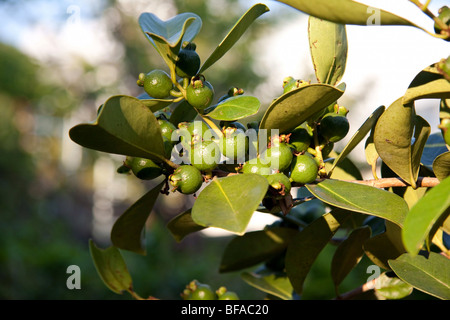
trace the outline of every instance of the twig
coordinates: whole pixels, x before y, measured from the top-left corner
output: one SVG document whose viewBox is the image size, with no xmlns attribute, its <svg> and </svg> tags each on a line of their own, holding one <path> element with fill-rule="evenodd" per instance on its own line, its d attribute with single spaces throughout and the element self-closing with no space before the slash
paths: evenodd
<svg viewBox="0 0 450 320">
<path fill-rule="evenodd" d="M 376 283 L 378 281 L 378 277 L 364 284 L 359 287 L 347 292 L 337 296 L 337 297 L 332 300 L 347 300 L 352 298 L 362 293 L 375 289 Z"/>
<path fill-rule="evenodd" d="M 382 179 L 363 180 L 359 180 L 347 181 L 350 182 L 357 183 L 372 186 L 377 188 L 400 187 L 404 187 L 411 186 L 400 178 L 380 178 Z M 429 177 L 419 177 L 417 181 L 417 187 L 433 187 L 439 184 L 439 180 L 437 178 Z"/>
</svg>

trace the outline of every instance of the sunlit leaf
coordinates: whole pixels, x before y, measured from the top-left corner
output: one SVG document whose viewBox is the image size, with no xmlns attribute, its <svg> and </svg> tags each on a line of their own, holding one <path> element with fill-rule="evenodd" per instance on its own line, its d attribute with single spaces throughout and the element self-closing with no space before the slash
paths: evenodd
<svg viewBox="0 0 450 320">
<path fill-rule="evenodd" d="M 422 255 L 411 256 L 410 254 L 406 253 L 394 260 L 390 260 L 389 264 L 398 277 L 415 288 L 419 290 L 441 299 L 446 300 L 450 300 L 450 281 L 449 262 L 448 258 L 434 252 L 430 252 L 426 257 Z"/>
<path fill-rule="evenodd" d="M 196 200 L 192 209 L 192 220 L 200 226 L 221 228 L 240 235 L 244 233 L 251 218 L 261 202 L 267 191 L 269 185 L 267 179 L 257 174 L 239 174 L 221 178 L 214 178 L 201 192 Z"/>
<path fill-rule="evenodd" d="M 165 151 L 160 128 L 154 115 L 139 99 L 127 96 L 113 96 L 105 102 L 96 120 L 91 123 L 85 123 L 77 125 L 70 129 L 69 134 L 70 138 L 81 146 L 103 152 L 117 154 L 147 158 L 159 162 L 164 161 L 165 157 Z"/>
<path fill-rule="evenodd" d="M 450 206 L 450 176 L 440 182 L 438 185 L 430 189 L 411 209 L 404 222 L 404 226 L 402 235 L 404 244 L 409 253 L 413 256 L 417 255 L 434 224 L 444 217 L 441 216 L 448 213 L 448 209 Z"/>
<path fill-rule="evenodd" d="M 233 46 L 241 37 L 253 22 L 260 16 L 270 10 L 267 6 L 263 4 L 256 4 L 249 9 L 239 20 L 232 28 L 229 32 L 217 47 L 214 51 L 203 64 L 200 69 L 199 73 L 203 72 L 215 63 L 229 50 L 233 47 Z"/>
<path fill-rule="evenodd" d="M 327 179 L 315 185 L 306 185 L 309 191 L 315 196 L 326 203 L 340 208 L 365 214 L 377 216 L 391 221 L 401 226 L 408 211 L 408 207 L 405 200 L 393 193 L 373 187 L 356 183 L 349 182 L 330 179 Z"/>
<path fill-rule="evenodd" d="M 407 283 L 398 278 L 394 276 L 393 277 L 389 276 L 385 273 L 382 273 L 378 279 L 377 277 L 375 289 L 376 293 L 387 299 L 396 300 L 404 298 L 410 295 L 413 291 L 413 287 Z"/>
<path fill-rule="evenodd" d="M 345 25 L 335 23 L 310 16 L 308 23 L 308 33 L 310 49 L 311 54 L 316 76 L 318 82 L 332 85 L 336 85 L 340 80 L 344 73 L 346 65 L 348 47 L 347 40 L 346 29 Z"/>
<path fill-rule="evenodd" d="M 216 120 L 231 121 L 241 119 L 253 115 L 257 113 L 260 107 L 260 103 L 258 99 L 254 97 L 250 96 L 235 96 L 227 99 L 223 101 L 216 105 L 212 111 L 207 114 L 211 118 Z"/>
<path fill-rule="evenodd" d="M 188 235 L 195 232 L 205 229 L 205 227 L 199 225 L 194 222 L 191 216 L 191 209 L 190 209 L 178 215 L 173 218 L 168 222 L 167 227 L 178 243 Z"/>
<path fill-rule="evenodd" d="M 433 162 L 432 167 L 435 174 L 438 179 L 442 181 L 443 180 L 447 178 L 450 174 L 450 151 L 447 151 L 437 156 Z"/>
<path fill-rule="evenodd" d="M 344 92 L 336 87 L 325 84 L 310 84 L 290 91 L 282 95 L 271 104 L 266 111 L 260 123 L 260 129 L 278 129 L 280 134 L 289 132 L 315 114 L 328 106 L 342 96 Z"/>
<path fill-rule="evenodd" d="M 243 272 L 240 277 L 248 284 L 262 291 L 279 298 L 283 300 L 292 300 L 292 295 L 293 289 L 291 284 L 288 278 L 284 275 L 279 275 L 274 273 L 254 272 Z"/>
</svg>

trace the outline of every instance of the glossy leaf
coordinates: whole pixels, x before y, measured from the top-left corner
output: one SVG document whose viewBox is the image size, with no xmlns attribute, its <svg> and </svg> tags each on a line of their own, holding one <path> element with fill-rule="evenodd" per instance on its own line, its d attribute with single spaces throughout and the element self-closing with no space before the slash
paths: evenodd
<svg viewBox="0 0 450 320">
<path fill-rule="evenodd" d="M 427 99 L 431 98 L 448 99 L 450 98 L 450 82 L 444 78 L 434 65 L 431 65 L 420 72 L 413 80 L 406 91 L 403 100 L 403 104 L 407 104 L 420 99 Z"/>
<path fill-rule="evenodd" d="M 428 138 L 423 151 L 421 159 L 421 164 L 429 169 L 434 172 L 433 163 L 438 156 L 448 151 L 445 142 L 441 133 L 440 132 L 436 132 L 431 134 Z"/>
<path fill-rule="evenodd" d="M 348 210 L 376 216 L 393 222 L 401 226 L 408 211 L 408 207 L 404 199 L 390 192 L 370 186 L 350 182 L 328 179 L 314 185 L 306 185 L 307 189 L 315 196 L 319 199 L 333 206 Z"/>
<path fill-rule="evenodd" d="M 203 73 L 207 69 L 219 60 L 226 52 L 230 50 L 233 46 L 241 37 L 253 22 L 260 16 L 270 10 L 267 6 L 263 4 L 256 4 L 249 9 L 239 20 L 232 28 L 229 32 L 213 52 L 204 63 L 201 67 L 199 73 Z"/>
<path fill-rule="evenodd" d="M 70 138 L 75 142 L 84 147 L 108 153 L 147 158 L 160 162 L 164 159 L 164 146 L 160 128 L 154 115 L 149 109 L 136 98 L 127 96 L 113 96 L 106 101 L 103 106 L 96 121 L 77 125 L 70 129 L 69 134 Z"/>
<path fill-rule="evenodd" d="M 350 0 L 317 0 L 313 2 L 306 0 L 277 0 L 291 6 L 307 14 L 323 19 L 342 24 L 367 25 L 396 25 L 413 26 L 425 30 L 420 27 L 405 19 L 396 15 L 381 9 L 366 5 Z"/>
<path fill-rule="evenodd" d="M 316 76 L 318 82 L 332 85 L 336 85 L 342 77 L 345 71 L 348 47 L 346 31 L 346 27 L 342 24 L 338 24 L 311 16 L 310 15 L 308 23 L 308 33 L 310 50 L 313 64 Z"/>
<path fill-rule="evenodd" d="M 174 102 L 170 99 L 141 99 L 140 101 L 152 111 L 152 112 L 156 112 L 162 109 L 167 107 Z"/>
<path fill-rule="evenodd" d="M 378 119 L 385 110 L 385 106 L 380 106 L 372 113 L 354 134 L 341 152 L 338 157 L 335 158 L 333 165 L 330 171 L 333 171 L 334 167 L 352 151 L 364 138 L 371 130 L 375 125 Z"/>
<path fill-rule="evenodd" d="M 115 247 L 141 254 L 145 254 L 145 248 L 142 247 L 142 236 L 146 222 L 150 214 L 164 184 L 163 181 L 156 186 L 141 197 L 118 218 L 114 224 L 111 233 L 111 241 Z"/>
<path fill-rule="evenodd" d="M 289 132 L 318 112 L 327 107 L 343 95 L 344 91 L 332 86 L 325 84 L 313 84 L 295 89 L 282 95 L 271 104 L 266 111 L 260 123 L 260 129 L 278 129 L 280 134 Z"/>
<path fill-rule="evenodd" d="M 419 290 L 441 299 L 446 300 L 450 300 L 450 283 L 449 260 L 445 257 L 439 254 L 432 252 L 430 252 L 427 257 L 420 255 L 412 256 L 406 253 L 394 260 L 390 260 L 389 264 L 398 277 L 415 288 Z"/>
<path fill-rule="evenodd" d="M 435 174 L 437 178 L 441 181 L 445 179 L 449 176 L 450 176 L 450 151 L 448 151 L 443 153 L 436 157 L 436 158 L 433 162 L 432 167 Z"/>
<path fill-rule="evenodd" d="M 289 278 L 294 289 L 299 295 L 302 294 L 304 282 L 311 268 L 317 257 L 339 228 L 351 214 L 346 210 L 336 209 L 315 220 L 300 232 L 296 234 L 289 244 L 287 249 L 285 261 L 286 271 Z"/>
<path fill-rule="evenodd" d="M 335 252 L 331 264 L 331 275 L 336 288 L 339 286 L 348 274 L 359 262 L 364 255 L 363 244 L 371 235 L 371 229 L 367 226 L 353 230 L 352 233 L 341 243 L 340 243 Z"/>
<path fill-rule="evenodd" d="M 210 118 L 217 120 L 232 121 L 244 118 L 253 115 L 257 113 L 260 107 L 260 102 L 257 98 L 250 96 L 235 96 L 231 97 L 216 105 L 212 111 L 207 114 Z"/>
<path fill-rule="evenodd" d="M 119 250 L 115 247 L 111 246 L 106 249 L 99 249 L 91 239 L 89 243 L 90 254 L 93 260 L 96 269 L 101 279 L 108 288 L 115 293 L 120 294 L 124 291 L 132 291 L 132 279 L 128 271 L 127 267 Z"/>
<path fill-rule="evenodd" d="M 241 278 L 248 284 L 262 291 L 279 298 L 283 300 L 292 300 L 292 295 L 293 289 L 291 284 L 288 278 L 283 275 L 279 275 L 272 273 L 264 274 L 266 273 L 244 272 L 241 274 Z"/>
<path fill-rule="evenodd" d="M 191 122 L 197 117 L 198 113 L 186 100 L 184 100 L 178 104 L 172 112 L 169 121 L 175 125 L 177 127 L 179 123 L 184 122 Z"/>
<path fill-rule="evenodd" d="M 402 104 L 402 99 L 400 98 L 390 105 L 380 117 L 377 122 L 374 133 L 374 141 L 377 152 L 386 165 L 400 177 L 414 188 L 416 187 L 416 182 L 418 175 L 421 154 L 430 130 L 429 125 L 422 118 L 416 117 L 413 104 L 405 105 Z M 414 126 L 417 122 L 416 140 L 413 146 L 411 143 Z"/>
<path fill-rule="evenodd" d="M 244 234 L 251 217 L 258 207 L 266 193 L 269 185 L 267 179 L 257 174 L 241 174 L 220 178 L 214 178 L 201 192 L 196 200 L 192 209 L 192 219 L 200 226 L 221 228 L 240 235 Z"/>
<path fill-rule="evenodd" d="M 256 265 L 276 256 L 285 250 L 292 237 L 299 231 L 289 228 L 276 227 L 245 233 L 244 235 L 233 238 L 226 247 L 220 265 L 220 272 L 227 272 L 239 270 Z"/>
<path fill-rule="evenodd" d="M 407 283 L 396 277 L 389 276 L 384 272 L 376 281 L 375 289 L 376 293 L 384 298 L 392 300 L 396 300 L 404 298 L 410 295 L 413 291 L 413 287 Z"/>
<path fill-rule="evenodd" d="M 168 222 L 167 227 L 177 242 L 179 242 L 183 239 L 188 235 L 195 232 L 205 229 L 205 227 L 197 225 L 193 220 L 191 214 L 191 209 L 190 209 L 178 215 L 173 218 Z"/>
<path fill-rule="evenodd" d="M 403 241 L 408 252 L 413 256 L 417 255 L 427 237 L 435 223 L 441 219 L 443 214 L 445 214 L 450 206 L 450 176 L 442 181 L 436 186 L 432 188 L 412 207 L 405 220 L 402 236 L 403 236 Z"/>
<path fill-rule="evenodd" d="M 177 15 L 166 21 L 162 21 L 154 13 L 142 13 L 139 18 L 139 24 L 142 30 L 152 44 L 167 64 L 169 67 L 174 66 L 179 51 L 183 42 L 187 41 L 189 42 L 193 40 L 200 31 L 202 24 L 202 20 L 197 14 L 186 12 Z"/>
</svg>

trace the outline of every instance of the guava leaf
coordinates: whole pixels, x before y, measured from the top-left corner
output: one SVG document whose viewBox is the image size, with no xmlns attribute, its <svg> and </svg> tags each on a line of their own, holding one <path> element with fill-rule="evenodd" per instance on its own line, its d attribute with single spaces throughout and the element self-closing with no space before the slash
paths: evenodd
<svg viewBox="0 0 450 320">
<path fill-rule="evenodd" d="M 113 96 L 105 102 L 95 122 L 79 124 L 70 129 L 69 134 L 70 138 L 76 143 L 84 147 L 108 153 L 147 158 L 159 162 L 164 161 L 164 145 L 159 125 L 154 114 L 139 99 L 128 96 Z"/>
<path fill-rule="evenodd" d="M 338 24 L 311 16 L 310 15 L 308 23 L 308 33 L 310 50 L 313 64 L 316 76 L 318 82 L 332 85 L 336 85 L 342 77 L 345 71 L 348 47 L 346 31 L 346 27 L 342 24 Z"/>
<path fill-rule="evenodd" d="M 241 277 L 245 282 L 251 286 L 256 288 L 264 292 L 277 297 L 283 300 L 291 300 L 293 288 L 288 278 L 284 275 L 278 275 L 273 273 L 261 272 L 242 272 Z"/>
<path fill-rule="evenodd" d="M 407 104 L 420 99 L 431 99 L 429 98 L 450 99 L 450 82 L 444 78 L 442 74 L 438 71 L 434 64 L 421 71 L 413 80 L 406 91 L 403 97 L 403 104 Z"/>
<path fill-rule="evenodd" d="M 89 244 L 90 254 L 93 260 L 96 269 L 101 279 L 108 288 L 115 293 L 120 294 L 124 291 L 132 291 L 132 280 L 124 260 L 120 252 L 116 247 L 112 246 L 105 249 L 101 249 L 96 246 L 92 240 L 89 240 Z"/>
<path fill-rule="evenodd" d="M 269 184 L 266 178 L 256 174 L 239 174 L 221 178 L 214 177 L 205 188 L 201 192 L 196 200 L 192 209 L 192 218 L 195 223 L 201 226 L 221 228 L 240 235 L 244 234 L 248 224 L 253 214 L 256 210 L 267 192 Z"/>
<path fill-rule="evenodd" d="M 307 189 L 315 196 L 321 200 L 333 206 L 348 210 L 376 216 L 393 222 L 402 227 L 403 221 L 409 209 L 407 204 L 404 199 L 393 193 L 373 187 L 361 184 L 330 179 L 327 179 L 317 184 L 306 185 Z"/>
<path fill-rule="evenodd" d="M 253 22 L 260 16 L 270 10 L 267 6 L 263 4 L 256 4 L 249 9 L 239 20 L 232 28 L 229 32 L 213 52 L 207 59 L 203 64 L 200 69 L 199 73 L 203 73 L 207 69 L 217 62 L 220 58 L 224 56 L 226 52 L 230 50 L 233 46 L 241 37 Z"/>
<path fill-rule="evenodd" d="M 446 257 L 434 252 L 429 252 L 426 257 L 422 255 L 413 256 L 408 253 L 403 254 L 395 260 L 390 260 L 389 264 L 398 277 L 415 288 L 421 291 L 443 300 L 450 300 L 450 280 L 449 261 Z"/>
<path fill-rule="evenodd" d="M 381 9 L 366 5 L 350 0 L 317 0 L 313 2 L 308 0 L 277 0 L 310 15 L 336 23 L 352 25 L 359 25 L 363 26 L 372 25 L 395 25 L 412 26 L 428 32 L 419 26 L 401 17 Z"/>
<path fill-rule="evenodd" d="M 393 276 L 393 277 L 389 276 L 384 272 L 376 281 L 375 289 L 376 293 L 384 298 L 392 300 L 396 300 L 404 298 L 410 295 L 413 291 L 413 287 L 407 283 L 403 281 L 397 277 Z"/>
<path fill-rule="evenodd" d="M 436 222 L 446 218 L 450 204 L 450 177 L 447 177 L 436 186 L 430 189 L 411 209 L 405 218 L 402 236 L 405 247 L 412 257 L 418 254 L 433 227 Z"/>
<path fill-rule="evenodd" d="M 348 274 L 359 262 L 364 255 L 363 244 L 371 235 L 371 228 L 365 225 L 364 227 L 358 228 L 352 231 L 348 237 L 341 243 L 340 243 L 335 252 L 331 264 L 331 273 L 332 279 L 336 288 L 339 286 Z"/>
<path fill-rule="evenodd" d="M 437 178 L 441 181 L 447 178 L 450 174 L 450 151 L 447 151 L 437 156 L 433 162 L 432 167 L 435 174 Z"/>
<path fill-rule="evenodd" d="M 260 107 L 260 102 L 257 98 L 250 96 L 235 96 L 227 99 L 223 101 L 216 105 L 212 111 L 207 114 L 210 118 L 217 120 L 232 121 L 244 118 L 253 115 L 257 113 Z"/>
<path fill-rule="evenodd" d="M 387 108 L 377 121 L 374 132 L 374 143 L 377 151 L 380 157 L 387 166 L 406 182 L 416 189 L 416 182 L 420 166 L 420 160 L 425 144 L 430 132 L 430 125 L 422 118 L 415 115 L 414 104 L 402 105 L 402 98 L 399 98 Z M 415 140 L 413 144 L 411 143 L 413 132 L 415 133 Z"/>
<path fill-rule="evenodd" d="M 328 106 L 342 96 L 344 92 L 336 87 L 325 84 L 310 84 L 290 91 L 282 95 L 271 104 L 266 111 L 260 123 L 260 129 L 278 129 L 280 134 L 289 132 L 315 114 Z"/>
<path fill-rule="evenodd" d="M 123 213 L 115 222 L 112 228 L 111 235 L 111 240 L 113 245 L 118 248 L 134 252 L 140 254 L 145 254 L 146 250 L 142 246 L 142 236 L 146 222 L 148 218 L 164 184 L 164 180 L 145 194 Z"/>
<path fill-rule="evenodd" d="M 200 226 L 193 221 L 191 214 L 191 209 L 190 209 L 178 215 L 173 218 L 168 222 L 167 227 L 177 242 L 179 242 L 183 239 L 188 235 L 195 232 L 205 229 L 206 227 Z"/>
<path fill-rule="evenodd" d="M 374 126 L 381 115 L 384 112 L 385 108 L 384 106 L 380 106 L 371 114 L 355 133 L 351 138 L 342 151 L 337 158 L 336 157 L 330 170 L 332 172 L 336 166 L 358 145 L 371 130 Z"/>
<path fill-rule="evenodd" d="M 197 117 L 198 113 L 195 108 L 194 108 L 185 100 L 184 100 L 178 104 L 172 112 L 169 121 L 175 125 L 177 128 L 179 123 L 184 122 L 191 122 Z"/>
<path fill-rule="evenodd" d="M 317 257 L 339 228 L 352 213 L 341 209 L 335 209 L 330 212 L 323 215 L 319 218 L 315 220 L 294 236 L 287 248 L 285 261 L 286 271 L 288 277 L 294 289 L 299 295 L 302 294 L 304 282 L 313 264 Z"/>
<path fill-rule="evenodd" d="M 291 228 L 276 227 L 245 233 L 244 235 L 233 238 L 226 246 L 221 262 L 219 272 L 227 272 L 239 270 L 250 267 L 265 261 L 270 258 L 274 257 L 284 251 L 291 239 L 298 231 Z"/>
<path fill-rule="evenodd" d="M 197 14 L 186 12 L 177 15 L 166 21 L 162 21 L 154 13 L 142 13 L 139 18 L 139 24 L 142 30 L 148 39 L 167 64 L 169 67 L 174 65 L 179 51 L 183 42 L 187 41 L 189 42 L 193 40 L 199 32 L 202 26 L 202 20 Z"/>
</svg>

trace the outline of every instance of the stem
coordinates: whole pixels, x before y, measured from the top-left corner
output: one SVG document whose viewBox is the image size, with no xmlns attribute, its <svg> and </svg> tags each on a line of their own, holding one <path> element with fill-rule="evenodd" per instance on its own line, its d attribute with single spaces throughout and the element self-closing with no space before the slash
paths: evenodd
<svg viewBox="0 0 450 320">
<path fill-rule="evenodd" d="M 401 179 L 397 177 L 398 178 L 386 178 L 367 180 L 359 180 L 347 181 L 350 182 L 357 183 L 372 186 L 377 188 L 400 187 L 406 187 L 410 185 Z M 417 187 L 433 187 L 439 184 L 440 181 L 436 178 L 428 177 L 419 177 L 417 181 Z"/>
<path fill-rule="evenodd" d="M 422 4 L 419 0 L 408 0 L 422 10 L 424 13 L 432 19 L 433 19 L 436 24 L 443 30 L 448 30 L 449 28 L 442 20 L 437 17 L 428 9 L 428 5 L 430 2 L 430 0 L 427 1 L 426 4 Z M 448 37 L 448 36 L 449 35 L 445 36 Z"/>
<path fill-rule="evenodd" d="M 362 293 L 375 289 L 376 283 L 378 281 L 378 277 L 364 284 L 359 287 L 345 293 L 337 296 L 334 300 L 347 300 L 352 298 Z"/>
<path fill-rule="evenodd" d="M 220 139 L 223 135 L 223 134 L 219 128 L 217 127 L 215 123 L 206 116 L 199 113 L 203 120 L 204 121 L 208 124 L 218 137 Z"/>
</svg>

